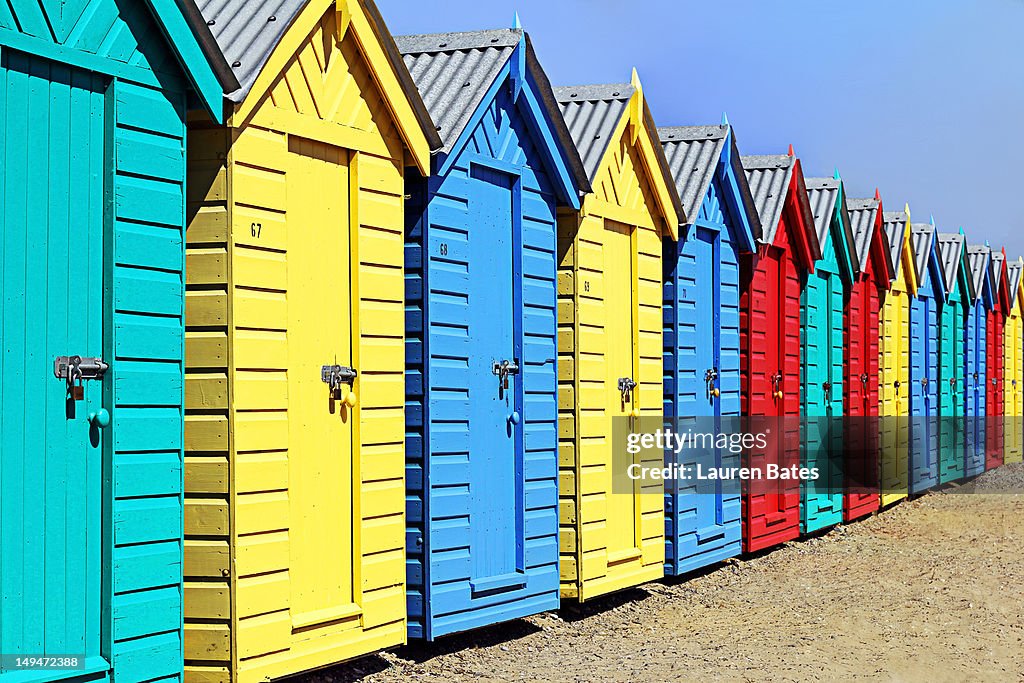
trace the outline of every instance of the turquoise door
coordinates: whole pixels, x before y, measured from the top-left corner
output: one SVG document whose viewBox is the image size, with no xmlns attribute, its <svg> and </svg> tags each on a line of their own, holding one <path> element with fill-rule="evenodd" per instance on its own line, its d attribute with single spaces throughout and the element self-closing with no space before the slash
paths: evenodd
<svg viewBox="0 0 1024 683">
<path fill-rule="evenodd" d="M 66 382 L 53 376 L 55 356 L 102 357 L 104 320 L 104 82 L 98 77 L 5 49 L 0 60 L 0 219 L 3 225 L 0 246 L 0 306 L 2 310 L 0 373 L 0 577 L 0 654 L 85 657 L 89 672 L 108 668 L 101 657 L 102 503 L 103 431 L 90 425 L 88 416 L 103 406 L 103 382 L 84 381 L 82 400 L 72 400 Z M 0 680 L 29 680 L 24 673 L 0 673 Z"/>
</svg>

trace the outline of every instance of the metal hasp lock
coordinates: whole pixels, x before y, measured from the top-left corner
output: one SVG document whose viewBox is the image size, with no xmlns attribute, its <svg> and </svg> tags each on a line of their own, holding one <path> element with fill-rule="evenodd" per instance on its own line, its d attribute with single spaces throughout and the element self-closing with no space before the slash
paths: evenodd
<svg viewBox="0 0 1024 683">
<path fill-rule="evenodd" d="M 895 380 L 893 384 L 895 391 L 895 392 L 898 396 L 899 393 L 899 389 L 901 385 L 901 383 L 899 380 Z"/>
<path fill-rule="evenodd" d="M 997 378 L 994 377 L 990 379 L 993 386 L 997 385 Z"/>
<path fill-rule="evenodd" d="M 707 398 L 720 397 L 720 389 L 714 385 L 719 378 L 719 374 L 716 367 L 713 367 L 706 370 L 704 378 L 706 385 Z"/>
<path fill-rule="evenodd" d="M 632 404 L 632 391 L 639 385 L 631 378 L 619 378 L 618 381 L 617 388 L 621 395 L 622 401 L 625 404 Z"/>
<path fill-rule="evenodd" d="M 924 388 L 928 387 L 929 382 L 928 378 L 922 378 L 920 381 L 921 386 Z"/>
<path fill-rule="evenodd" d="M 75 356 L 57 356 L 54 362 L 54 376 L 58 379 L 65 380 L 68 394 L 75 401 L 84 401 L 84 393 L 83 380 L 101 380 L 109 368 L 109 364 L 98 358 Z"/>
<path fill-rule="evenodd" d="M 771 376 L 771 378 L 773 389 L 773 398 L 780 401 L 783 397 L 782 384 L 784 377 L 780 369 L 778 372 Z"/>
<path fill-rule="evenodd" d="M 503 392 L 509 389 L 509 376 L 519 375 L 520 371 L 520 366 L 517 359 L 511 360 L 506 359 L 501 361 L 494 361 L 492 367 L 492 373 L 499 378 L 499 387 Z"/>
<path fill-rule="evenodd" d="M 831 392 L 833 384 L 829 381 L 827 381 L 822 383 L 822 387 L 824 394 L 824 399 L 826 403 L 830 403 L 832 400 L 832 396 Z"/>
<path fill-rule="evenodd" d="M 973 379 L 976 387 L 977 386 L 978 386 L 979 375 L 978 371 L 973 373 Z"/>
<path fill-rule="evenodd" d="M 949 383 L 951 390 L 955 390 L 956 379 L 955 377 L 949 379 Z"/>
<path fill-rule="evenodd" d="M 868 373 L 862 373 L 860 376 L 860 380 L 863 385 L 866 387 L 869 381 L 869 377 Z"/>
<path fill-rule="evenodd" d="M 322 373 L 321 378 L 323 382 L 327 384 L 332 398 L 338 400 L 342 400 L 341 389 L 342 385 L 346 384 L 351 387 L 359 374 L 354 368 L 338 365 L 326 365 L 322 367 Z"/>
</svg>

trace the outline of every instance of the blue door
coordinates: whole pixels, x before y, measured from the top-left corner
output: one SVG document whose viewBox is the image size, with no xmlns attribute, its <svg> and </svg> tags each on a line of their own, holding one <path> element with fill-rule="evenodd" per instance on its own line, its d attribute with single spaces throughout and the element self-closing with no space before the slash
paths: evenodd
<svg viewBox="0 0 1024 683">
<path fill-rule="evenodd" d="M 938 484 L 938 452 L 937 395 L 938 383 L 936 377 L 938 359 L 937 346 L 938 321 L 935 301 L 929 296 L 920 296 L 912 302 L 911 319 L 911 360 L 910 364 L 911 396 L 910 481 L 910 493 L 920 493 Z"/>
<path fill-rule="evenodd" d="M 86 657 L 86 671 L 106 670 L 101 654 L 103 431 L 90 426 L 89 415 L 102 409 L 103 381 L 82 381 L 80 401 L 65 381 L 53 376 L 56 356 L 102 357 L 104 352 L 104 174 L 105 164 L 104 83 L 99 77 L 5 49 L 0 64 L 0 308 L 2 315 L 0 371 L 0 551 L 0 654 Z"/>
<path fill-rule="evenodd" d="M 986 325 L 987 315 L 983 302 L 980 298 L 976 303 L 970 306 L 966 320 L 967 364 L 965 380 L 967 384 L 966 434 L 966 447 L 965 475 L 970 477 L 982 474 L 985 470 L 985 424 L 986 400 L 987 332 Z"/>
<path fill-rule="evenodd" d="M 470 488 L 470 529 L 471 587 L 475 595 L 497 590 L 507 590 L 525 586 L 523 523 L 524 508 L 523 445 L 523 389 L 519 367 L 522 358 L 518 293 L 515 283 L 522 280 L 517 264 L 520 249 L 514 238 L 514 177 L 473 163 L 471 173 L 470 214 L 473 220 L 469 272 L 471 282 L 467 315 L 474 322 L 474 336 L 468 340 L 471 384 L 469 388 Z M 462 330 L 452 329 L 451 334 L 463 334 Z"/>
</svg>

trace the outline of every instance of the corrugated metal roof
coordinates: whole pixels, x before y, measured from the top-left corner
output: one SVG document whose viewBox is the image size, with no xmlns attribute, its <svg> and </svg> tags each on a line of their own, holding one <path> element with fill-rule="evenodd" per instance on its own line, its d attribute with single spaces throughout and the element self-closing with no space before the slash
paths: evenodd
<svg viewBox="0 0 1024 683">
<path fill-rule="evenodd" d="M 780 223 L 795 164 L 795 157 L 784 155 L 769 155 L 765 156 L 743 156 L 741 160 L 761 223 L 763 235 L 762 242 L 769 244 L 773 242 Z"/>
<path fill-rule="evenodd" d="M 1022 275 L 1024 272 L 1024 263 L 1019 259 L 1016 261 L 1008 262 L 1007 268 L 1010 290 L 1009 290 L 1011 307 L 1016 306 Z"/>
<path fill-rule="evenodd" d="M 998 297 L 1001 285 L 1002 268 L 1005 258 L 1003 253 L 994 249 L 990 249 L 991 253 L 991 257 L 989 262 L 990 276 L 992 281 L 993 293 L 993 297 Z"/>
<path fill-rule="evenodd" d="M 907 219 L 907 214 L 902 211 L 897 212 L 883 212 L 883 230 L 886 237 L 891 258 L 893 263 L 894 275 L 900 269 L 902 247 L 905 236 L 905 231 Z"/>
<path fill-rule="evenodd" d="M 831 221 L 836 207 L 836 203 L 840 196 L 840 180 L 833 178 L 805 178 L 807 193 L 815 223 L 815 228 L 820 244 L 824 244 L 828 238 Z"/>
<path fill-rule="evenodd" d="M 621 84 L 557 87 L 553 88 L 554 95 L 578 152 L 589 180 L 593 180 L 614 131 L 621 119 L 635 90 L 630 83 Z"/>
<path fill-rule="evenodd" d="M 955 288 L 962 256 L 962 252 L 965 242 L 963 235 L 951 233 L 937 233 L 938 250 L 940 262 L 947 290 L 951 292 Z"/>
<path fill-rule="evenodd" d="M 480 105 L 489 88 L 523 37 L 522 29 L 500 29 L 483 31 L 396 36 L 395 41 L 443 142 L 442 152 L 449 152 Z"/>
<path fill-rule="evenodd" d="M 304 8 L 309 0 L 191 0 L 199 10 L 224 58 L 240 85 L 239 89 L 227 95 L 228 99 L 236 103 L 242 101 L 251 89 L 263 67 L 299 12 Z"/>
<path fill-rule="evenodd" d="M 880 201 L 874 198 L 858 199 L 851 199 L 847 201 L 853 235 L 859 263 L 866 264 L 869 257 L 870 247 L 880 205 Z"/>
<path fill-rule="evenodd" d="M 686 215 L 692 220 L 695 218 L 714 175 L 718 162 L 721 157 L 729 131 L 729 125 L 677 127 L 662 127 L 657 130 Z"/>
<path fill-rule="evenodd" d="M 915 266 L 918 276 L 919 281 L 923 279 L 927 271 L 929 254 L 933 246 L 933 241 L 935 237 L 935 230 L 934 226 L 928 223 L 916 223 L 911 225 L 911 249 L 915 262 Z"/>
<path fill-rule="evenodd" d="M 990 248 L 982 245 L 968 245 L 968 264 L 970 269 L 974 287 L 974 302 L 983 295 L 985 278 L 988 274 L 989 262 L 991 258 L 991 252 Z"/>
<path fill-rule="evenodd" d="M 884 212 L 883 217 L 883 228 L 886 234 L 888 240 L 890 252 L 894 264 L 900 263 L 902 246 L 905 238 L 905 233 L 907 218 L 907 214 L 901 210 L 897 212 Z"/>
</svg>

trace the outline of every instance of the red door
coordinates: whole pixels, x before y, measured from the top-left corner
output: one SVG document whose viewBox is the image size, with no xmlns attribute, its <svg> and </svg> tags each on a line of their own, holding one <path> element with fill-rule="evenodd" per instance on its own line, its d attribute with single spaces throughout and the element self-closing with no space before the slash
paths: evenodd
<svg viewBox="0 0 1024 683">
<path fill-rule="evenodd" d="M 1004 404 L 1004 356 L 1003 349 L 1004 321 L 1003 314 L 998 309 L 990 312 L 987 321 L 987 357 L 988 379 L 986 395 L 986 471 L 1003 465 L 1004 432 L 1002 419 Z"/>
<path fill-rule="evenodd" d="M 877 477 L 878 428 L 873 418 L 878 414 L 878 347 L 880 295 L 869 270 L 854 285 L 848 298 L 845 314 L 847 365 L 847 375 L 845 386 L 847 391 L 845 476 L 846 490 L 844 497 L 844 521 L 850 521 L 871 513 L 878 508 L 879 500 Z"/>
</svg>

